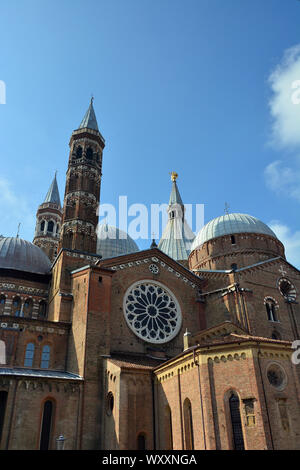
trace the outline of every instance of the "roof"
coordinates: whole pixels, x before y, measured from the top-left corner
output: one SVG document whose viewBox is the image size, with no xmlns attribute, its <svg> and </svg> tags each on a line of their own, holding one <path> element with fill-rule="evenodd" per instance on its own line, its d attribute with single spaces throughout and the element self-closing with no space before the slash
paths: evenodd
<svg viewBox="0 0 300 470">
<path fill-rule="evenodd" d="M 79 127 L 79 129 L 85 128 L 92 129 L 98 131 L 99 131 L 96 117 L 95 112 L 93 106 L 93 98 L 92 98 L 88 109 Z"/>
<path fill-rule="evenodd" d="M 56 172 L 54 178 L 52 182 L 45 198 L 44 203 L 50 203 L 57 204 L 59 208 L 61 208 L 61 204 L 58 187 L 56 177 Z"/>
<path fill-rule="evenodd" d="M 103 259 L 110 258 L 140 251 L 137 245 L 131 237 L 125 232 L 121 230 L 116 227 L 106 224 L 100 224 L 97 229 L 97 254 L 101 255 Z"/>
<path fill-rule="evenodd" d="M 196 249 L 204 243 L 215 238 L 226 235 L 231 235 L 239 233 L 252 233 L 268 235 L 274 238 L 277 238 L 274 232 L 264 223 L 258 219 L 248 214 L 233 213 L 231 214 L 226 214 L 216 218 L 207 223 L 198 233 L 192 245 L 191 250 Z"/>
<path fill-rule="evenodd" d="M 51 263 L 49 259 L 42 249 L 32 243 L 29 242 L 18 237 L 5 237 L 0 239 L 0 268 L 17 270 L 39 274 L 49 274 L 51 267 Z"/>
<path fill-rule="evenodd" d="M 0 367 L 0 375 L 20 376 L 29 377 L 47 378 L 60 379 L 79 380 L 83 378 L 78 375 L 63 371 L 57 371 L 45 369 L 38 369 L 20 368 L 16 368 Z"/>
<path fill-rule="evenodd" d="M 166 360 L 162 358 L 155 358 L 147 356 L 142 356 L 126 354 L 113 354 L 113 356 L 106 358 L 111 362 L 117 366 L 124 369 L 129 369 L 152 370 Z"/>
<path fill-rule="evenodd" d="M 176 180 L 173 180 L 168 209 L 168 221 L 158 245 L 158 248 L 172 258 L 179 261 L 187 260 L 191 250 L 192 242 L 195 237 L 195 235 L 184 218 L 184 207 L 177 185 Z"/>
</svg>

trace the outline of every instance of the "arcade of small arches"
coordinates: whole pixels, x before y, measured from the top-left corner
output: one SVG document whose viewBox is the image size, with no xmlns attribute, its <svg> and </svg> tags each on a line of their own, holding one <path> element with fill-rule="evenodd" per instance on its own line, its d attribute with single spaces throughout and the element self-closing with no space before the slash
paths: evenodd
<svg viewBox="0 0 300 470">
<path fill-rule="evenodd" d="M 75 147 L 74 148 L 72 155 L 73 159 L 76 160 L 84 158 L 89 161 L 95 161 L 100 162 L 100 155 L 90 144 L 86 149 L 82 149 L 84 148 L 80 144 Z"/>
<path fill-rule="evenodd" d="M 22 297 L 18 295 L 10 296 L 3 293 L 0 296 L 0 315 L 8 315 L 16 317 L 20 317 L 42 319 L 47 319 L 47 302 L 43 299 L 37 299 L 30 297 Z"/>
<path fill-rule="evenodd" d="M 60 223 L 52 219 L 48 220 L 43 219 L 39 221 L 38 234 L 41 235 L 48 235 L 52 236 L 59 237 L 60 231 Z"/>
</svg>

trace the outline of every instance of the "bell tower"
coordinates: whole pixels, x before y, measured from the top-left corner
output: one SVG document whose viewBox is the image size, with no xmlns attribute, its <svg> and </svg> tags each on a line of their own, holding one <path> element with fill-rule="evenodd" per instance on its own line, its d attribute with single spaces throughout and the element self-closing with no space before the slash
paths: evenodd
<svg viewBox="0 0 300 470">
<path fill-rule="evenodd" d="M 59 249 L 63 248 L 91 253 L 96 253 L 97 237 L 96 230 L 98 222 L 98 208 L 100 196 L 100 188 L 102 171 L 102 156 L 105 145 L 105 141 L 99 130 L 93 106 L 93 98 L 92 98 L 88 109 L 78 129 L 73 132 L 69 143 L 70 149 L 68 167 L 66 177 L 66 181 L 63 211 L 63 217 L 60 240 Z"/>
<path fill-rule="evenodd" d="M 36 216 L 36 225 L 33 243 L 41 248 L 46 254 L 52 262 L 53 262 L 57 254 L 62 218 L 62 211 L 58 187 L 55 172 L 55 175 L 43 203 L 39 207 Z"/>
</svg>

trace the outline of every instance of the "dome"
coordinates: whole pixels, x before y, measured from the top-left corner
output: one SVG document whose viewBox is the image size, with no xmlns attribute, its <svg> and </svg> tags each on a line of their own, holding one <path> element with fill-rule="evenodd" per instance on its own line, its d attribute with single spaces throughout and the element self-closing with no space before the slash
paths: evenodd
<svg viewBox="0 0 300 470">
<path fill-rule="evenodd" d="M 237 213 L 230 214 L 226 214 L 216 218 L 207 223 L 198 233 L 192 245 L 191 252 L 209 240 L 226 235 L 241 233 L 254 233 L 268 235 L 277 238 L 275 234 L 268 226 L 258 219 L 250 215 Z"/>
<path fill-rule="evenodd" d="M 42 249 L 32 243 L 17 237 L 4 237 L 0 239 L 0 268 L 17 270 L 41 274 L 50 273 L 51 263 L 49 259 Z"/>
<path fill-rule="evenodd" d="M 132 253 L 139 251 L 139 249 L 137 245 L 131 237 L 125 232 L 113 226 L 105 224 L 101 224 L 103 225 L 98 226 L 97 235 L 97 254 L 101 255 L 103 259 L 104 258 L 109 258 L 127 254 Z"/>
</svg>

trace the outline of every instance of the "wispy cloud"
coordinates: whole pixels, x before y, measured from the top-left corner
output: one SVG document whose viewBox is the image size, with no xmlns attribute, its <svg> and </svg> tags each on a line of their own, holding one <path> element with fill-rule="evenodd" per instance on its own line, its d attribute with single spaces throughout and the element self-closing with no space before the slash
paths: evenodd
<svg viewBox="0 0 300 470">
<path fill-rule="evenodd" d="M 269 103 L 269 107 L 271 118 L 271 133 L 270 142 L 275 149 L 281 152 L 281 158 L 273 161 L 265 168 L 264 173 L 265 181 L 268 188 L 279 194 L 293 198 L 300 202 L 300 91 L 300 44 L 286 50 L 281 61 L 270 74 L 268 82 L 271 89 L 271 97 Z M 285 155 L 289 156 L 288 162 L 282 161 Z"/>
<path fill-rule="evenodd" d="M 264 174 L 267 187 L 279 194 L 282 193 L 288 196 L 298 200 L 300 203 L 300 170 L 297 165 L 293 168 L 286 166 L 282 160 L 276 160 L 269 164 L 265 169 Z"/>
<path fill-rule="evenodd" d="M 288 261 L 299 269 L 300 269 L 300 231 L 293 232 L 288 226 L 283 224 L 277 220 L 273 220 L 268 224 L 274 232 L 280 241 L 284 244 L 286 257 Z"/>
<path fill-rule="evenodd" d="M 1 215 L 0 224 L 0 234 L 7 236 L 15 236 L 17 231 L 17 224 L 21 222 L 21 237 L 23 233 L 25 238 L 29 238 L 27 234 L 32 233 L 35 223 L 35 215 L 30 208 L 27 201 L 22 197 L 18 196 L 12 187 L 10 181 L 0 176 L 0 211 Z"/>
<path fill-rule="evenodd" d="M 274 145 L 285 148 L 300 148 L 300 104 L 295 99 L 299 94 L 296 87 L 300 79 L 300 44 L 286 50 L 283 56 L 282 60 L 272 72 L 269 77 L 269 83 L 272 91 L 272 95 L 269 103 L 269 107 L 272 120 L 272 133 L 271 140 Z"/>
</svg>

